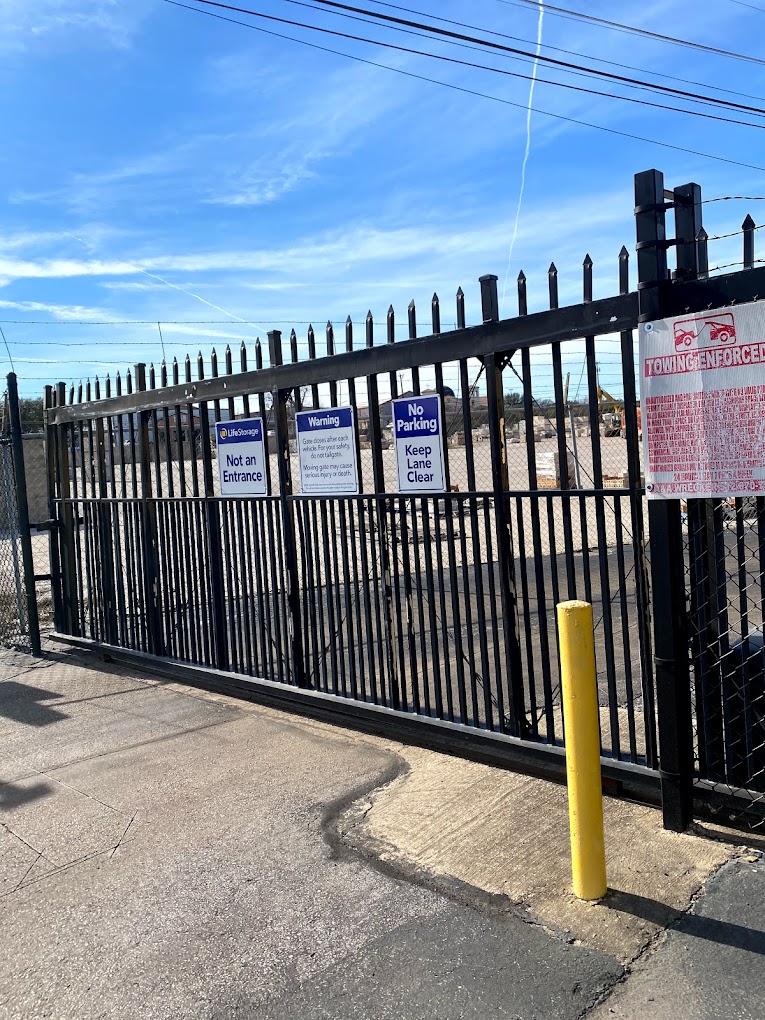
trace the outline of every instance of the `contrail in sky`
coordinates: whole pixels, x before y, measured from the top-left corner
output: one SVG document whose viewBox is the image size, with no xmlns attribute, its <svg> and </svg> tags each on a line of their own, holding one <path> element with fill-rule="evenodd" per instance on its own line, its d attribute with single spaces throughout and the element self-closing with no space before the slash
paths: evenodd
<svg viewBox="0 0 765 1020">
<path fill-rule="evenodd" d="M 234 313 L 209 301 L 203 297 L 164 278 L 148 271 L 137 265 L 122 259 L 107 254 L 109 260 L 125 266 L 133 271 L 138 272 L 188 296 L 246 325 L 252 324 Z M 90 250 L 95 250 L 93 245 L 81 238 L 69 232 L 64 232 Z M 265 324 L 253 324 L 258 325 L 265 329 Z"/>
<path fill-rule="evenodd" d="M 513 231 L 509 248 L 508 261 L 503 287 L 502 305 L 504 309 L 506 289 L 514 247 L 517 235 L 524 191 L 527 165 L 530 153 L 531 135 L 531 123 L 532 105 L 538 65 L 538 60 L 542 43 L 543 22 L 544 16 L 544 5 L 543 0 L 538 0 L 538 7 L 539 11 L 538 20 L 536 50 L 529 91 L 526 125 L 526 146 L 521 171 L 521 179 Z"/>
</svg>

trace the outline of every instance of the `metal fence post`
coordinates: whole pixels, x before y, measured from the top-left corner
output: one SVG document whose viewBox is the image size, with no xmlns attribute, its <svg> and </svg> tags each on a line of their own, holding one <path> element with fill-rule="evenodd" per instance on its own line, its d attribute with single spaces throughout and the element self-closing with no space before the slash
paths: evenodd
<svg viewBox="0 0 765 1020">
<path fill-rule="evenodd" d="M 514 558 L 511 528 L 511 515 L 508 493 L 509 486 L 504 409 L 503 378 L 503 356 L 497 353 L 484 356 L 484 363 L 487 380 L 487 396 L 492 468 L 492 477 L 497 527 L 498 561 L 507 668 L 509 676 L 508 699 L 505 716 L 501 721 L 503 729 L 506 725 L 514 736 L 524 736 L 527 729 L 520 644 Z M 488 274 L 480 278 L 482 317 L 484 322 L 498 322 L 499 312 L 496 275 Z"/>
<path fill-rule="evenodd" d="M 151 468 L 151 452 L 150 445 L 152 440 L 156 443 L 158 437 L 149 435 L 149 422 L 150 412 L 142 410 L 138 416 L 139 459 L 141 483 L 141 515 L 143 526 L 143 548 L 145 603 L 148 608 L 147 630 L 149 641 L 148 651 L 155 655 L 162 655 L 164 647 L 159 600 L 159 572 L 156 509 L 152 499 L 153 494 Z M 138 362 L 135 366 L 135 384 L 138 392 L 146 392 L 146 365 Z"/>
<path fill-rule="evenodd" d="M 683 831 L 692 820 L 693 768 L 693 746 L 684 568 L 683 536 L 679 500 L 650 500 L 648 504 L 649 534 L 652 588 L 652 611 L 659 739 L 660 770 L 664 827 L 674 831 Z M 638 273 L 639 321 L 644 322 L 663 317 L 663 296 L 669 280 L 667 268 L 667 243 L 665 229 L 665 198 L 663 174 L 654 169 L 635 175 L 635 211 Z"/>
<path fill-rule="evenodd" d="M 229 665 L 228 620 L 226 612 L 226 599 L 225 576 L 221 535 L 222 531 L 220 512 L 220 507 L 215 498 L 212 461 L 211 428 L 209 409 L 207 401 L 199 401 L 200 425 L 200 438 L 203 470 L 204 498 L 204 518 L 206 523 L 211 583 L 210 590 L 212 602 L 212 621 L 215 644 L 215 658 L 217 669 L 227 670 Z M 199 377 L 202 378 L 202 358 L 199 354 Z M 193 417 L 190 413 L 191 427 L 193 431 Z"/>
<path fill-rule="evenodd" d="M 79 514 L 72 508 L 71 497 L 68 425 L 62 424 L 55 427 L 56 459 L 58 474 L 58 483 L 57 490 L 60 501 L 59 512 L 60 516 L 59 533 L 62 552 L 62 565 L 63 622 L 70 635 L 79 636 L 80 630 L 77 584 L 77 566 L 75 543 L 79 541 Z M 66 406 L 66 382 L 60 381 L 56 388 L 56 406 L 61 407 Z"/>
<path fill-rule="evenodd" d="M 16 491 L 16 501 L 22 556 L 24 583 L 26 595 L 27 621 L 32 655 L 41 656 L 41 647 L 35 577 L 29 518 L 22 432 L 19 404 L 17 377 L 12 371 L 7 377 L 11 439 Z"/>
<path fill-rule="evenodd" d="M 273 409 L 275 424 L 280 500 L 284 542 L 284 552 L 288 586 L 287 603 L 292 651 L 292 667 L 294 682 L 299 687 L 308 686 L 302 636 L 302 625 L 300 612 L 298 556 L 293 511 L 291 470 L 289 456 L 289 432 L 287 406 L 290 390 L 275 388 L 273 392 Z M 269 352 L 271 365 L 275 367 L 283 364 L 281 330 L 268 331 Z"/>
<path fill-rule="evenodd" d="M 54 629 L 60 632 L 64 630 L 64 607 L 61 579 L 60 559 L 61 555 L 60 540 L 60 530 L 56 505 L 57 489 L 57 469 L 56 432 L 55 427 L 49 424 L 47 412 L 54 407 L 54 386 L 46 385 L 44 389 L 44 419 L 46 468 L 48 503 L 48 526 L 51 588 L 52 594 Z"/>
<path fill-rule="evenodd" d="M 106 434 L 103 418 L 99 417 L 96 421 L 95 437 L 96 441 L 95 451 L 99 499 L 96 516 L 100 533 L 101 577 L 103 589 L 105 632 L 105 640 L 110 644 L 118 644 L 118 639 L 114 560 L 114 531 L 116 522 L 113 513 L 113 506 L 108 497 L 106 457 Z M 99 398 L 98 388 L 95 399 Z"/>
</svg>

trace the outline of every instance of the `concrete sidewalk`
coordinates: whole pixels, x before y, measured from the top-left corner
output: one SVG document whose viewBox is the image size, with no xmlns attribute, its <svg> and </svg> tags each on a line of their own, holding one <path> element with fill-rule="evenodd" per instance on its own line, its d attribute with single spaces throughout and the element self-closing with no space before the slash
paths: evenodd
<svg viewBox="0 0 765 1020">
<path fill-rule="evenodd" d="M 732 846 L 692 836 L 664 838 L 655 811 L 609 801 L 610 861 L 622 895 L 597 908 L 577 904 L 566 890 L 565 800 L 559 787 L 313 722 L 57 652 L 40 663 L 18 654 L 4 656 L 0 700 L 0 893 L 2 898 L 0 1017 L 19 1018 L 331 1018 L 577 1018 L 601 1001 L 605 1017 L 616 1002 L 622 1017 L 645 1016 L 645 993 L 662 974 L 664 1003 L 670 1005 L 683 937 L 725 954 L 727 980 L 744 986 L 750 1013 L 727 1010 L 725 1017 L 765 1016 L 761 988 L 749 974 L 762 965 L 762 866 L 756 854 L 735 857 Z M 713 904 L 704 936 L 692 918 L 706 909 Z M 696 899 L 701 884 L 713 873 L 710 895 Z M 676 928 L 660 946 L 665 924 Z M 661 876 L 650 853 L 662 858 Z"/>
</svg>

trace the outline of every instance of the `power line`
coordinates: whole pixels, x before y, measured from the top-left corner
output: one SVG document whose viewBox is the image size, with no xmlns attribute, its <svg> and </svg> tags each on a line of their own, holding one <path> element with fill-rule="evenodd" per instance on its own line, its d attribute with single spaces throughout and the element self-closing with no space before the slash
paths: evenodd
<svg viewBox="0 0 765 1020">
<path fill-rule="evenodd" d="M 422 32 L 400 26 L 415 23 L 329 0 L 316 0 L 315 4 L 300 0 L 283 0 L 287 3 L 365 24 L 377 25 L 381 18 L 391 30 L 429 40 L 434 35 L 439 36 L 439 40 L 452 46 L 481 53 L 488 47 L 498 56 L 536 65 L 536 54 L 520 56 L 524 52 L 486 40 L 476 39 L 477 46 L 458 40 L 474 38 L 444 31 L 436 26 L 421 25 Z M 705 105 L 735 111 L 741 110 L 751 116 L 765 116 L 765 109 L 711 96 L 705 96 L 647 81 L 634 79 L 539 55 L 537 59 L 547 62 L 564 73 L 587 79 L 597 76 L 616 82 L 629 89 L 681 98 L 686 102 L 696 105 Z M 556 80 L 541 78 L 535 73 L 529 76 L 481 64 L 460 61 L 434 53 L 404 49 L 417 55 L 448 61 L 483 70 L 568 89 L 644 105 L 654 105 L 658 108 L 714 119 L 729 120 L 679 107 L 670 107 L 609 92 L 588 89 Z M 210 0 L 196 0 L 198 2 L 290 24 L 320 32 L 395 49 L 393 45 L 286 19 L 282 19 Z M 758 126 L 746 121 L 731 120 L 728 122 L 744 126 Z M 370 17 L 360 17 L 342 11 L 360 11 Z M 317 3 L 330 5 L 328 10 L 316 6 Z"/>
<path fill-rule="evenodd" d="M 556 46 L 549 43 L 543 43 L 542 48 L 566 54 L 570 56 L 583 57 L 601 63 L 658 77 L 713 90 L 765 102 L 765 98 L 734 90 L 706 82 L 702 82 L 613 60 Z M 406 7 L 381 0 L 372 0 L 379 6 L 434 19 L 442 23 L 484 32 L 490 35 L 534 46 L 534 41 L 482 26 L 475 25 Z"/>
<path fill-rule="evenodd" d="M 315 43 L 236 19 L 231 18 L 182 3 L 177 0 L 163 0 L 171 5 L 234 24 L 278 38 L 284 39 L 314 49 L 409 77 L 416 80 L 423 81 L 466 94 L 486 99 L 516 108 L 527 110 L 526 105 L 476 90 L 446 82 L 413 72 Z M 532 111 L 557 120 L 586 127 L 633 140 L 728 164 L 765 172 L 765 167 L 658 140 L 561 114 L 556 113 L 534 106 Z"/>
<path fill-rule="evenodd" d="M 535 53 L 420 22 L 404 19 L 333 0 L 314 0 L 313 4 L 300 0 L 284 0 L 291 4 L 316 10 L 325 7 L 367 16 L 392 25 L 422 30 L 431 35 L 437 35 L 451 42 L 473 43 L 502 53 L 535 60 Z M 658 84 L 651 83 L 574 63 L 540 55 L 539 60 L 568 71 L 579 72 L 638 88 L 670 95 L 690 101 L 723 107 L 761 116 L 765 115 L 765 109 Z M 387 48 L 400 49 L 393 44 L 352 35 L 321 27 L 263 13 L 225 3 L 220 0 L 196 0 L 202 5 L 240 13 L 357 41 L 376 44 Z M 529 79 L 529 76 L 465 62 L 469 66 Z M 442 55 L 403 49 L 405 51 L 438 59 L 462 63 Z M 538 78 L 539 81 L 559 87 L 588 91 L 565 83 Z M 600 95 L 634 101 L 628 97 L 595 92 Z"/>
<path fill-rule="evenodd" d="M 576 11 L 555 6 L 545 3 L 545 10 L 555 16 L 561 16 L 582 20 L 608 28 L 640 36 L 667 43 L 744 61 L 765 65 L 765 60 L 759 58 L 680 38 L 658 33 Z M 531 5 L 537 7 L 537 0 L 498 0 L 498 2 L 511 6 Z"/>
</svg>

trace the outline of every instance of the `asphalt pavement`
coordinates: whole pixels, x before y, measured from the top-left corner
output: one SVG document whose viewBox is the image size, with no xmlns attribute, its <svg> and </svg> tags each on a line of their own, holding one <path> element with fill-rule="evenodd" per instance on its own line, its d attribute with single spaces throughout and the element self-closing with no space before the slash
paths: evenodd
<svg viewBox="0 0 765 1020">
<path fill-rule="evenodd" d="M 58 652 L 39 662 L 17 653 L 3 657 L 0 687 L 0 895 L 3 899 L 0 933 L 0 1017 L 10 1020 L 49 1020 L 281 1018 L 440 1020 L 480 1017 L 575 1020 L 608 995 L 642 994 L 643 971 L 630 973 L 614 953 L 580 944 L 569 934 L 537 922 L 522 903 L 484 893 L 477 885 L 398 870 L 344 838 L 341 821 L 353 805 L 398 782 L 410 769 L 400 745 Z M 644 954 L 646 965 L 665 977 L 668 997 L 677 960 L 671 939 L 688 937 L 725 957 L 727 977 L 762 964 L 762 866 L 739 858 L 714 880 L 729 913 L 704 915 L 703 896 L 667 940 L 666 947 Z M 684 921 L 707 926 L 684 933 Z M 751 1015 L 728 1010 L 726 1018 Z"/>
</svg>

